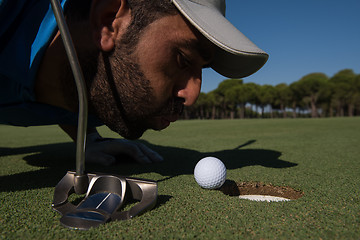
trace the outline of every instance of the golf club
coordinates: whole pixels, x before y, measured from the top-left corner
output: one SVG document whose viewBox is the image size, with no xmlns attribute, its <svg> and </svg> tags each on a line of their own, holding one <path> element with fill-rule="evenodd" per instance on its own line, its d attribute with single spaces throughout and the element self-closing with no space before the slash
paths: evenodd
<svg viewBox="0 0 360 240">
<path fill-rule="evenodd" d="M 129 219 L 144 212 L 154 207 L 157 199 L 157 183 L 152 180 L 141 179 L 97 173 L 98 174 L 85 173 L 85 153 L 87 122 L 88 112 L 86 88 L 85 82 L 70 33 L 66 23 L 61 4 L 58 0 L 50 0 L 51 4 L 60 32 L 75 80 L 79 99 L 79 108 L 78 127 L 76 145 L 76 172 L 68 171 L 55 188 L 52 207 L 62 215 L 60 222 L 65 226 L 71 228 L 85 230 L 113 220 L 124 220 Z M 127 198 L 141 201 L 127 211 L 119 211 Z M 77 206 L 68 201 L 68 197 L 74 193 L 79 195 L 87 193 L 82 200 Z"/>
</svg>

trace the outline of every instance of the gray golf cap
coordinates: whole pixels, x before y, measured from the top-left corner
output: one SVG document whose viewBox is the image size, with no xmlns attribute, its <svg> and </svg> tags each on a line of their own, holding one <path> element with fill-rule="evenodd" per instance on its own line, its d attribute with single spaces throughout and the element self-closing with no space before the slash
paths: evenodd
<svg viewBox="0 0 360 240">
<path fill-rule="evenodd" d="M 216 45 L 214 59 L 210 66 L 217 72 L 224 76 L 232 78 L 240 78 L 248 76 L 259 70 L 266 62 L 268 58 L 268 54 L 259 48 L 228 21 L 225 17 L 225 0 L 171 0 L 171 1 L 193 26 L 215 45 Z"/>
</svg>

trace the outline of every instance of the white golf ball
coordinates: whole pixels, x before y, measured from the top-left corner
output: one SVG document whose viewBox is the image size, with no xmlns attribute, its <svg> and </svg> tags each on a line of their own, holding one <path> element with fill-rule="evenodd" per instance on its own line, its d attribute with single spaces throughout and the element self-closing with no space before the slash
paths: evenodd
<svg viewBox="0 0 360 240">
<path fill-rule="evenodd" d="M 226 179 L 226 168 L 222 161 L 217 158 L 213 157 L 206 157 L 202 159 L 196 164 L 194 171 L 194 176 L 196 181 L 202 188 L 209 189 L 216 189 L 221 187 L 224 183 Z"/>
</svg>

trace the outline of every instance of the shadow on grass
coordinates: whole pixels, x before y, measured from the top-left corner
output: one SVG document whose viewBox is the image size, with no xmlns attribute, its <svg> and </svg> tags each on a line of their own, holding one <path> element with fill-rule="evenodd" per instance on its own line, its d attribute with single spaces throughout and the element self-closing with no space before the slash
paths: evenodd
<svg viewBox="0 0 360 240">
<path fill-rule="evenodd" d="M 141 142 L 156 151 L 164 157 L 165 161 L 163 162 L 151 164 L 139 164 L 130 161 L 128 157 L 122 156 L 119 160 L 119 164 L 111 167 L 104 167 L 88 163 L 86 167 L 87 172 L 93 173 L 100 172 L 128 176 L 145 173 L 154 172 L 160 174 L 162 177 L 153 180 L 163 181 L 179 175 L 188 174 L 193 174 L 193 170 L 197 162 L 202 158 L 206 156 L 214 156 L 220 158 L 224 163 L 228 169 L 236 169 L 248 166 L 260 165 L 265 167 L 274 168 L 285 168 L 297 166 L 297 164 L 279 159 L 281 157 L 281 153 L 277 151 L 261 149 L 242 149 L 242 148 L 256 141 L 252 140 L 240 145 L 236 148 L 214 152 L 200 152 L 188 149 L 174 147 L 154 145 L 142 140 Z M 75 150 L 74 143 L 64 143 L 44 145 L 19 148 L 0 148 L 0 157 L 4 156 L 24 154 L 29 154 L 23 158 L 29 165 L 41 167 L 41 169 L 33 171 L 14 174 L 12 175 L 0 176 L 0 192 L 43 188 L 46 187 L 53 187 L 57 184 L 67 171 L 75 169 Z"/>
</svg>

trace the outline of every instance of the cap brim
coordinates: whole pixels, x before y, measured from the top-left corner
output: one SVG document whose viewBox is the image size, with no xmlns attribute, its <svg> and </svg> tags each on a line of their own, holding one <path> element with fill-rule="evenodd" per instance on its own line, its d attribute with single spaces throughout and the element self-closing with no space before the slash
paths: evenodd
<svg viewBox="0 0 360 240">
<path fill-rule="evenodd" d="M 188 0 L 173 0 L 174 4 L 177 8 L 192 25 L 216 46 L 214 59 L 210 65 L 215 71 L 227 77 L 234 78 L 240 78 L 248 76 L 259 70 L 266 62 L 268 58 L 268 54 L 259 48 L 252 42 L 226 19 L 219 10 Z"/>
</svg>

